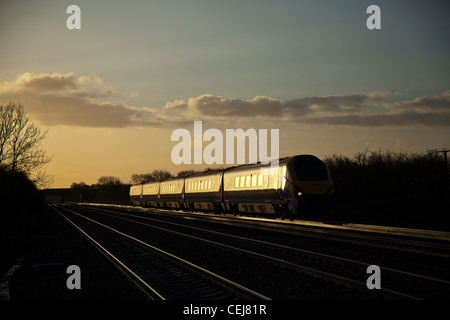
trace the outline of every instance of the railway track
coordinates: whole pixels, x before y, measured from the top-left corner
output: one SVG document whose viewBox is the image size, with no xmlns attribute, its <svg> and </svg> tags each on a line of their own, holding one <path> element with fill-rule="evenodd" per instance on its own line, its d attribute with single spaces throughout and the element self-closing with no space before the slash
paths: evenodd
<svg viewBox="0 0 450 320">
<path fill-rule="evenodd" d="M 198 220 L 209 221 L 213 219 L 229 226 L 246 226 L 247 228 L 271 231 L 275 230 L 278 232 L 306 238 L 320 239 L 376 248 L 389 249 L 445 258 L 450 258 L 450 233 L 432 231 L 359 225 L 353 225 L 345 226 L 334 223 L 330 224 L 305 221 L 297 221 L 294 223 L 275 220 L 247 218 L 249 217 L 213 216 L 209 215 L 187 214 L 183 213 L 190 219 L 193 215 Z M 174 214 L 181 214 L 177 212 Z"/>
<path fill-rule="evenodd" d="M 444 280 L 381 266 L 382 280 L 383 287 L 378 290 L 369 290 L 366 281 L 368 277 L 367 270 L 369 264 L 337 256 L 300 249 L 274 243 L 193 226 L 187 225 L 185 220 L 181 223 L 156 219 L 154 215 L 142 216 L 132 212 L 114 209 L 107 209 L 96 207 L 83 207 L 84 210 L 96 215 L 102 215 L 109 218 L 113 217 L 124 222 L 138 225 L 192 241 L 205 245 L 222 249 L 235 254 L 247 256 L 285 269 L 304 274 L 358 290 L 365 295 L 370 294 L 392 299 L 439 299 L 449 297 L 450 289 L 450 283 Z M 255 227 L 265 229 L 275 227 L 257 223 Z M 298 234 L 298 230 L 287 228 L 289 234 Z M 227 221 L 228 225 L 237 226 L 238 221 Z M 325 237 L 325 230 L 320 230 L 321 237 Z M 186 220 L 192 220 L 192 217 L 187 216 Z M 362 238 L 361 233 L 355 238 Z M 333 231 L 331 237 L 336 237 Z M 286 225 L 281 227 L 286 230 Z M 395 249 L 399 250 L 398 244 Z M 275 226 L 280 229 L 280 225 Z M 426 251 L 422 250 L 422 254 Z"/>
<path fill-rule="evenodd" d="M 446 232 L 388 227 L 352 224 L 326 223 L 307 221 L 302 221 L 286 222 L 278 220 L 247 217 L 236 217 L 229 215 L 225 216 L 208 214 L 183 212 L 170 210 L 148 209 L 141 208 L 143 212 L 167 216 L 172 214 L 189 220 L 194 219 L 200 221 L 216 221 L 224 225 L 242 227 L 244 226 L 250 229 L 271 231 L 275 230 L 280 233 L 301 237 L 315 239 L 322 239 L 328 241 L 334 241 L 368 247 L 375 248 L 389 249 L 445 258 L 450 258 L 450 233 Z M 118 208 L 122 210 L 130 210 L 130 207 L 110 207 L 111 211 Z"/>
<path fill-rule="evenodd" d="M 53 205 L 53 209 L 62 216 L 79 231 L 106 256 L 142 290 L 147 294 L 149 298 L 157 300 L 176 299 L 261 299 L 267 300 L 268 298 L 258 293 L 196 265 L 120 231 L 82 215 L 70 209 L 64 207 Z M 95 236 L 89 235 L 86 229 L 90 229 Z M 69 219 L 68 215 L 73 215 Z"/>
</svg>

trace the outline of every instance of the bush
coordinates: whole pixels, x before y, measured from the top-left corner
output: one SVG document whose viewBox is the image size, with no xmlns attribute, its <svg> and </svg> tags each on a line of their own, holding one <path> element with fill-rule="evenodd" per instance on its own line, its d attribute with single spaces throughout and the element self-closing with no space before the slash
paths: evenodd
<svg viewBox="0 0 450 320">
<path fill-rule="evenodd" d="M 332 215 L 334 219 L 346 220 L 353 222 L 387 224 L 427 228 L 432 227 L 447 228 L 442 222 L 447 220 L 446 215 L 442 214 L 442 209 L 449 205 L 449 178 L 445 175 L 443 155 L 433 152 L 428 152 L 423 154 L 411 153 L 413 154 L 364 150 L 366 151 L 355 154 L 351 159 L 345 156 L 337 155 L 328 156 L 324 160 L 329 166 L 335 187 L 336 195 L 336 207 Z"/>
</svg>

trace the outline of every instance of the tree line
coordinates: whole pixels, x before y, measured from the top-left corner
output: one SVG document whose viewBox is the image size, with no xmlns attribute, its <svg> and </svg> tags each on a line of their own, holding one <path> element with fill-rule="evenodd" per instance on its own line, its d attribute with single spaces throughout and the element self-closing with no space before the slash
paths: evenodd
<svg viewBox="0 0 450 320">
<path fill-rule="evenodd" d="M 345 221 L 362 223 L 391 224 L 421 228 L 450 229 L 445 212 L 450 207 L 450 178 L 446 173 L 445 162 L 442 154 L 432 150 L 420 153 L 384 151 L 372 151 L 367 149 L 362 152 L 355 153 L 353 157 L 334 154 L 323 159 L 328 164 L 335 188 L 336 205 L 330 219 L 334 218 Z"/>
<path fill-rule="evenodd" d="M 73 182 L 70 188 L 75 189 L 99 189 L 107 187 L 111 187 L 115 186 L 124 185 L 128 186 L 134 184 L 141 184 L 154 181 L 163 181 L 171 178 L 186 177 L 200 173 L 216 170 L 217 169 L 208 168 L 203 170 L 185 170 L 181 171 L 174 175 L 170 172 L 166 170 L 161 170 L 155 169 L 151 172 L 142 174 L 132 174 L 130 181 L 130 183 L 125 183 L 119 178 L 115 176 L 101 176 L 98 180 L 98 182 L 91 185 L 89 185 L 82 181 L 80 182 Z"/>
</svg>

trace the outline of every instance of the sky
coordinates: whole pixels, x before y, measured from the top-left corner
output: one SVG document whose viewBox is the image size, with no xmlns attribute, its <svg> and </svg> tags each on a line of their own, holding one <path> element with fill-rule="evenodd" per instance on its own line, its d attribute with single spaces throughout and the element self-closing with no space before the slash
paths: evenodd
<svg viewBox="0 0 450 320">
<path fill-rule="evenodd" d="M 0 102 L 20 102 L 32 120 L 48 134 L 42 145 L 53 160 L 45 167 L 54 182 L 48 187 L 67 188 L 74 182 L 96 183 L 102 175 L 116 176 L 127 184 L 134 173 L 142 174 L 158 169 L 176 173 L 186 169 L 202 170 L 207 164 L 174 164 L 171 153 L 178 142 L 171 139 L 173 131 L 181 127 L 194 133 L 194 121 L 202 121 L 203 130 L 218 129 L 225 134 L 227 129 L 279 129 L 279 155 L 314 154 L 321 158 L 335 154 L 351 156 L 366 149 L 400 152 L 425 152 L 430 149 L 450 148 L 450 6 L 449 1 L 401 0 L 352 0 L 330 1 L 247 0 L 83 1 L 6 1 L 0 2 Z M 366 22 L 375 16 L 366 10 L 371 4 L 379 7 L 379 29 L 369 29 Z M 73 12 L 66 9 L 72 4 L 80 8 L 80 29 L 69 29 L 67 21 L 73 22 Z M 210 143 L 203 140 L 203 149 Z"/>
</svg>

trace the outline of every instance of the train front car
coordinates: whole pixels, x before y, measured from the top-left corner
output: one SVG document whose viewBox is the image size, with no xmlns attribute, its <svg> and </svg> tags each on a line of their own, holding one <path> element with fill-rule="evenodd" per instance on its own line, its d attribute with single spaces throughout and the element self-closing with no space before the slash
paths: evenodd
<svg viewBox="0 0 450 320">
<path fill-rule="evenodd" d="M 314 156 L 310 155 L 299 155 L 287 159 L 286 164 L 286 175 L 285 173 L 286 184 L 284 191 L 288 200 L 290 214 L 297 215 L 321 215 L 329 213 L 330 210 L 334 203 L 334 189 L 330 173 L 328 167 L 325 162 Z"/>
</svg>

